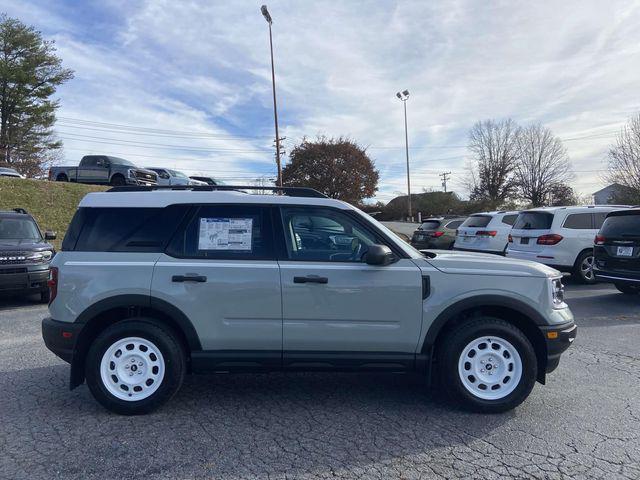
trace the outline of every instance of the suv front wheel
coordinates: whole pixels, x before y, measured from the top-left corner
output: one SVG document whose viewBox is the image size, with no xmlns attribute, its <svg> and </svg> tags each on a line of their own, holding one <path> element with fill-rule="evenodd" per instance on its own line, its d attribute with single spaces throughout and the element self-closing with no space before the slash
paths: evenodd
<svg viewBox="0 0 640 480">
<path fill-rule="evenodd" d="M 94 340 L 87 355 L 85 376 L 90 390 L 97 401 L 107 409 L 116 413 L 128 415 L 144 414 L 156 409 L 170 399 L 179 389 L 183 381 L 186 370 L 186 360 L 184 350 L 181 344 L 170 331 L 154 323 L 152 319 L 139 318 L 119 322 L 109 327 Z"/>
<path fill-rule="evenodd" d="M 461 324 L 447 336 L 438 348 L 439 353 L 436 368 L 440 373 L 441 384 L 452 399 L 475 411 L 490 413 L 503 412 L 514 408 L 524 401 L 530 393 L 535 383 L 537 375 L 537 362 L 533 347 L 521 330 L 509 323 L 498 318 L 484 317 Z"/>
</svg>

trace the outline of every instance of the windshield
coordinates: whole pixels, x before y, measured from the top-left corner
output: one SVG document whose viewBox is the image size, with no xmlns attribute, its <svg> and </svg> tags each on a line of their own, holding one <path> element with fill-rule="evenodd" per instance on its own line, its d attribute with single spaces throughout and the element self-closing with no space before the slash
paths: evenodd
<svg viewBox="0 0 640 480">
<path fill-rule="evenodd" d="M 513 227 L 514 229 L 533 230 L 541 230 L 550 229 L 553 221 L 553 214 L 546 212 L 524 212 L 520 213 Z"/>
<path fill-rule="evenodd" d="M 26 218 L 7 218 L 1 219 L 0 217 L 0 240 L 42 240 L 41 234 L 37 226 L 33 220 Z"/>
<path fill-rule="evenodd" d="M 604 223 L 600 232 L 603 236 L 618 237 L 640 237 L 640 215 L 636 214 L 637 215 L 616 215 L 607 218 Z"/>
<path fill-rule="evenodd" d="M 468 218 L 462 223 L 461 227 L 486 227 L 489 223 L 491 221 L 492 217 L 488 215 L 473 215 Z"/>
<path fill-rule="evenodd" d="M 441 223 L 440 221 L 434 220 L 430 220 L 424 222 L 420 225 L 419 230 L 434 230 L 439 228 Z"/>
<path fill-rule="evenodd" d="M 135 165 L 131 162 L 127 160 L 117 157 L 107 157 L 113 165 L 121 165 L 135 167 Z"/>
<path fill-rule="evenodd" d="M 179 171 L 173 170 L 167 170 L 172 176 L 182 178 L 189 178 L 185 174 Z"/>
</svg>

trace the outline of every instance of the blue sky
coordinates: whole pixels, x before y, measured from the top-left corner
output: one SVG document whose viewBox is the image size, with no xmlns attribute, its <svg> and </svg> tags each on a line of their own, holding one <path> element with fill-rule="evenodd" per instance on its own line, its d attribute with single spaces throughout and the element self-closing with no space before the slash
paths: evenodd
<svg viewBox="0 0 640 480">
<path fill-rule="evenodd" d="M 640 109 L 640 3 L 618 1 L 506 2 L 416 1 L 269 1 L 268 6 L 273 18 L 280 124 L 287 152 L 304 136 L 347 136 L 366 147 L 381 173 L 379 199 L 385 201 L 406 190 L 402 106 L 394 93 L 405 88 L 412 92 L 408 104 L 412 191 L 440 187 L 438 172 L 452 171 L 450 188 L 463 194 L 469 158 L 466 148 L 468 130 L 477 119 L 511 117 L 522 125 L 541 121 L 564 140 L 575 171 L 574 187 L 583 195 L 601 188 L 607 148 L 625 121 Z M 54 39 L 65 65 L 75 70 L 76 77 L 57 92 L 61 102 L 57 131 L 64 144 L 64 162 L 75 164 L 84 153 L 104 153 L 123 156 L 143 166 L 170 166 L 192 174 L 210 174 L 234 183 L 275 176 L 272 106 L 267 26 L 259 11 L 262 1 L 125 1 L 0 1 L 0 10 L 38 28 L 48 38 Z"/>
</svg>

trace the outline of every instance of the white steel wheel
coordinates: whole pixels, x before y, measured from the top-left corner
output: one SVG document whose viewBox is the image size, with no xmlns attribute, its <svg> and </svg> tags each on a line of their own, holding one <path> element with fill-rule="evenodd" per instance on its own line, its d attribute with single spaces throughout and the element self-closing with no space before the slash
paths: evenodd
<svg viewBox="0 0 640 480">
<path fill-rule="evenodd" d="M 516 389 L 521 380 L 523 368 L 522 360 L 517 350 L 512 344 L 500 337 L 488 336 L 477 338 L 470 342 L 461 352 L 458 363 L 458 373 L 461 381 L 466 390 L 476 397 L 483 400 L 499 400 L 506 397 Z"/>
<path fill-rule="evenodd" d="M 594 261 L 594 257 L 592 256 L 586 256 L 583 260 L 580 265 L 580 270 L 582 275 L 585 280 L 590 281 L 594 280 L 593 265 Z"/>
<path fill-rule="evenodd" d="M 159 348 L 153 343 L 143 338 L 137 337 L 127 337 L 118 340 L 107 349 L 102 357 L 100 365 L 100 374 L 103 385 L 109 393 L 118 399 L 133 402 L 145 399 L 152 395 L 161 386 L 165 373 L 165 360 Z"/>
</svg>

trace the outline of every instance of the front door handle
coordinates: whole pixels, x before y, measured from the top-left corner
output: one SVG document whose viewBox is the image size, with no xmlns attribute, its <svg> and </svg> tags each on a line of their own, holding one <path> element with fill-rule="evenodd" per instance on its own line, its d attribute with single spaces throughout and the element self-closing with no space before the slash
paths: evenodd
<svg viewBox="0 0 640 480">
<path fill-rule="evenodd" d="M 180 283 L 185 282 L 196 282 L 203 283 L 207 281 L 207 277 L 202 275 L 175 275 L 173 276 L 172 277 L 172 282 L 176 282 Z"/>
<path fill-rule="evenodd" d="M 310 283 L 327 284 L 328 282 L 328 278 L 326 277 L 321 277 L 313 275 L 308 275 L 310 276 L 295 276 L 293 280 L 295 284 L 296 283 Z"/>
</svg>

